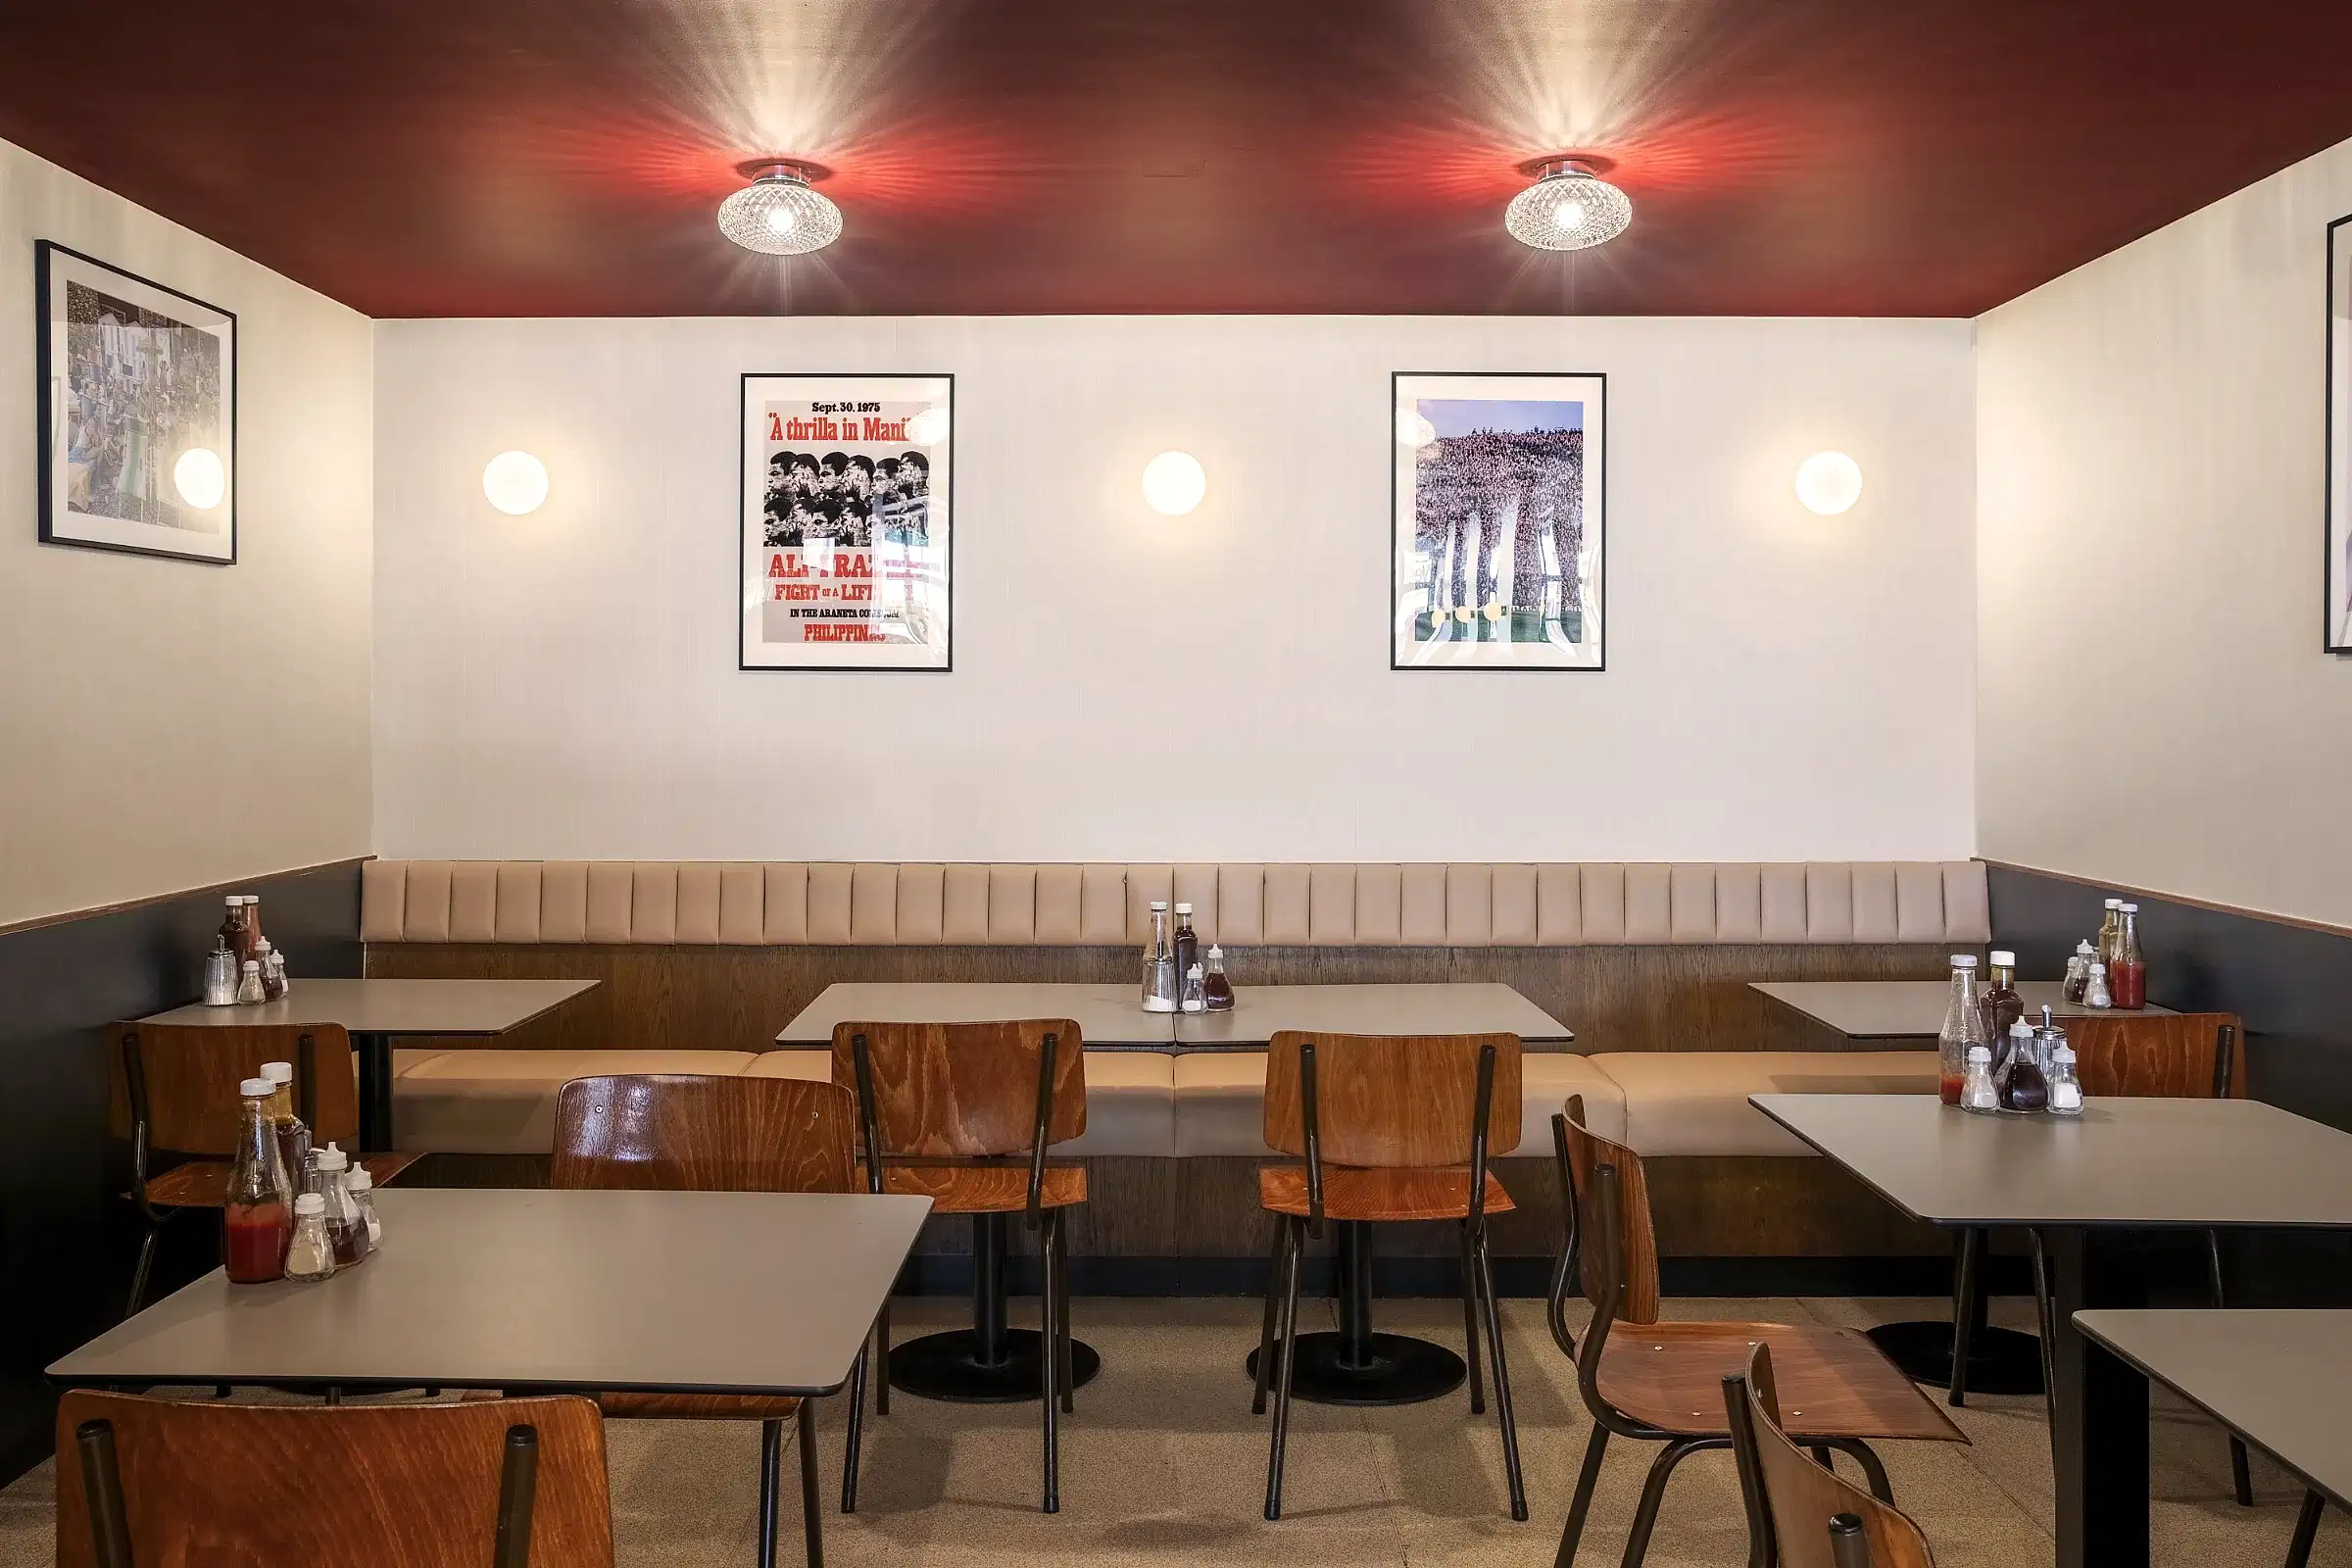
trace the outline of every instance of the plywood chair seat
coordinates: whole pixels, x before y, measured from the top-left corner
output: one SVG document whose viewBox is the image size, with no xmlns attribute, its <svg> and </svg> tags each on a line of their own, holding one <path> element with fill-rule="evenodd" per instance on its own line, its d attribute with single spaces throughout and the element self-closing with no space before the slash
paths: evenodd
<svg viewBox="0 0 2352 1568">
<path fill-rule="evenodd" d="M 884 1161 L 883 1188 L 889 1194 L 931 1198 L 936 1214 L 1018 1213 L 1028 1208 L 1031 1173 L 1027 1165 L 931 1164 L 895 1164 Z M 1056 1209 L 1086 1203 L 1088 1197 L 1086 1171 L 1082 1166 L 1047 1164 L 1037 1198 L 1040 1209 Z M 861 1161 L 858 1177 L 862 1186 L 865 1176 Z"/>
<path fill-rule="evenodd" d="M 795 1418 L 803 1401 L 799 1397 L 604 1391 L 594 1396 L 603 1416 L 612 1419 L 719 1420 L 782 1420 Z"/>
<path fill-rule="evenodd" d="M 1723 1378 L 1744 1375 L 1753 1349 L 1761 1344 L 1771 1350 L 1789 1434 L 1801 1440 L 1842 1438 L 1967 1442 L 1965 1434 L 1863 1335 L 1846 1329 L 1763 1323 L 1660 1321 L 1646 1324 L 1619 1323 L 1602 1348 L 1597 1376 L 1598 1391 L 1611 1406 L 1629 1417 L 1676 1437 L 1729 1435 L 1722 1392 Z"/>
<path fill-rule="evenodd" d="M 1328 1166 L 1323 1172 L 1323 1214 L 1331 1220 L 1388 1222 L 1469 1218 L 1470 1173 L 1466 1168 L 1366 1168 Z M 1260 1204 L 1265 1211 L 1304 1219 L 1311 1213 L 1308 1181 L 1304 1167 L 1271 1166 L 1259 1170 Z M 1494 1173 L 1488 1172 L 1484 1184 L 1484 1211 L 1489 1214 L 1510 1211 L 1516 1206 Z"/>
<path fill-rule="evenodd" d="M 159 1208 L 220 1208 L 233 1166 L 231 1161 L 192 1160 L 146 1181 L 147 1201 Z M 381 1187 L 392 1181 L 421 1157 L 416 1154 L 372 1154 L 360 1161 L 368 1170 L 374 1185 Z"/>
</svg>

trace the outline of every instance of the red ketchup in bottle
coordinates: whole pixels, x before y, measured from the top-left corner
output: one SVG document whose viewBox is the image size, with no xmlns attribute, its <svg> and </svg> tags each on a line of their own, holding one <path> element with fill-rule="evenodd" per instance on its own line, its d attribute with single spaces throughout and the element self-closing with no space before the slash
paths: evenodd
<svg viewBox="0 0 2352 1568">
<path fill-rule="evenodd" d="M 291 1239 L 291 1215 L 284 1201 L 274 1201 L 251 1204 L 233 1204 L 223 1208 L 224 1259 L 228 1279 L 233 1283 L 261 1283 L 282 1278 L 287 1250 Z"/>
</svg>

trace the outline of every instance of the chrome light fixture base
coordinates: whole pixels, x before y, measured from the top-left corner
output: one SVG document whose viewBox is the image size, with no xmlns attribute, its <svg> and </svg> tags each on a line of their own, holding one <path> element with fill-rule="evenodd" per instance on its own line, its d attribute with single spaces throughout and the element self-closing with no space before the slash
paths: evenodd
<svg viewBox="0 0 2352 1568">
<path fill-rule="evenodd" d="M 1624 192 L 1600 176 L 1610 167 L 1606 160 L 1578 156 L 1555 156 L 1521 165 L 1521 172 L 1536 176 L 1536 183 L 1517 195 L 1507 207 L 1503 221 L 1509 235 L 1536 249 L 1572 252 L 1603 244 L 1621 234 L 1630 224 L 1633 206 Z"/>
<path fill-rule="evenodd" d="M 821 166 L 798 159 L 764 158 L 739 164 L 736 171 L 752 183 L 728 196 L 719 206 L 717 220 L 722 235 L 736 245 L 758 253 L 780 256 L 804 255 L 822 249 L 839 237 L 843 227 L 842 214 L 834 203 L 811 187 L 831 172 Z"/>
</svg>

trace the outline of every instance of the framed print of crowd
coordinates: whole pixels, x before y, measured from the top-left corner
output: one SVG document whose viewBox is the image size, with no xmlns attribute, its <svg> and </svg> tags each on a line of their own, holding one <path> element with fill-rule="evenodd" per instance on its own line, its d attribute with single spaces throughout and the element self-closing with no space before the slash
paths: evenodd
<svg viewBox="0 0 2352 1568">
<path fill-rule="evenodd" d="M 742 466 L 740 669 L 948 671 L 953 668 L 953 376 L 748 374 L 742 376 Z"/>
<path fill-rule="evenodd" d="M 1396 372 L 1393 376 L 1392 668 L 1604 669 L 1605 377 L 1597 373 L 1458 374 Z"/>
<path fill-rule="evenodd" d="M 233 314 L 44 239 L 35 250 L 38 440 L 38 538 L 45 543 L 168 557 L 218 564 L 233 564 L 237 552 L 235 419 L 237 321 Z"/>
<path fill-rule="evenodd" d="M 2328 282 L 2326 352 L 2328 455 L 2325 490 L 2326 537 L 2323 578 L 2326 586 L 2326 649 L 2332 654 L 2352 654 L 2352 215 L 2330 223 L 2327 236 L 2327 270 Z"/>
</svg>

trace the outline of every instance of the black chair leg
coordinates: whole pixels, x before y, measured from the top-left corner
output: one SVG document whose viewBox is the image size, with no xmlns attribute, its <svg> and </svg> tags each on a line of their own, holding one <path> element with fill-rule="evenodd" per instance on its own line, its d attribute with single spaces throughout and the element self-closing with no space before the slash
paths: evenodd
<svg viewBox="0 0 2352 1568">
<path fill-rule="evenodd" d="M 1555 1568 L 1573 1568 L 1604 1457 L 1609 1431 L 1596 1423 L 1592 1428 L 1571 1504 L 1555 1555 Z"/>
<path fill-rule="evenodd" d="M 874 1334 L 874 1363 L 873 1367 L 874 1408 L 877 1416 L 888 1415 L 890 1408 L 889 1395 L 891 1386 L 890 1357 L 891 1341 L 889 1305 L 887 1296 L 877 1313 Z"/>
<path fill-rule="evenodd" d="M 1473 1241 L 1469 1224 L 1465 1220 L 1460 1227 L 1461 1295 L 1464 1315 L 1466 1351 L 1465 1356 L 1470 1396 L 1470 1410 L 1473 1415 L 1484 1414 L 1485 1403 L 1480 1363 L 1479 1325 L 1479 1290 Z"/>
<path fill-rule="evenodd" d="M 854 1363 L 849 1391 L 849 1410 L 842 1477 L 841 1512 L 855 1513 L 861 1455 L 863 1417 L 868 1365 L 871 1355 L 871 1339 L 870 1335 Z"/>
<path fill-rule="evenodd" d="M 1276 1334 L 1286 1257 L 1291 1237 L 1289 1221 L 1277 1215 L 1269 1266 L 1252 1409 L 1253 1416 L 1265 1414 L 1267 1392 L 1276 1354 Z"/>
<path fill-rule="evenodd" d="M 126 1304 L 125 1317 L 136 1315 L 142 1306 L 159 1244 L 162 1227 L 160 1223 L 150 1221 L 142 1237 Z"/>
<path fill-rule="evenodd" d="M 1893 1505 L 1893 1496 L 1890 1481 L 1880 1458 L 1866 1443 L 1858 1439 L 1843 1439 L 1827 1446 L 1848 1454 L 1863 1468 L 1869 1488 L 1877 1500 Z M 1829 1462 L 1825 1455 L 1823 1463 Z"/>
<path fill-rule="evenodd" d="M 1285 1220 L 1289 1239 L 1284 1250 L 1283 1293 L 1276 1350 L 1280 1365 L 1275 1381 L 1271 1441 L 1264 1517 L 1271 1522 L 1280 1518 L 1283 1469 L 1292 1393 L 1294 1357 L 1291 1353 L 1297 1331 L 1301 1221 Z"/>
<path fill-rule="evenodd" d="M 797 1441 L 800 1451 L 801 1486 L 804 1514 L 805 1548 L 807 1568 L 823 1568 L 822 1518 L 814 1437 L 813 1402 L 803 1398 L 797 1412 Z M 773 1536 L 771 1531 L 769 1538 L 771 1556 Z"/>
<path fill-rule="evenodd" d="M 1056 1249 L 1052 1232 L 1059 1224 L 1058 1212 L 1047 1214 L 1043 1222 L 1047 1230 L 1039 1250 L 1044 1276 L 1041 1285 L 1041 1399 L 1043 1411 L 1043 1512 L 1058 1513 L 1058 1417 L 1061 1403 L 1058 1386 L 1062 1360 L 1058 1350 L 1058 1304 L 1060 1296 Z"/>
<path fill-rule="evenodd" d="M 1070 1307 L 1072 1288 L 1065 1228 L 1061 1214 L 1057 1212 L 1054 1218 L 1052 1244 L 1054 1250 L 1058 1292 L 1056 1306 L 1057 1335 L 1055 1341 L 1059 1362 L 1059 1384 L 1061 1406 L 1064 1413 L 1074 1413 L 1074 1356 Z"/>
<path fill-rule="evenodd" d="M 1497 1302 L 1494 1288 L 1488 1241 L 1482 1226 L 1474 1237 L 1477 1293 L 1483 1310 L 1488 1350 L 1492 1364 L 1493 1385 L 1504 1458 L 1512 1520 L 1523 1522 L 1529 1517 Z M 1471 1342 L 1475 1368 L 1475 1341 Z"/>
<path fill-rule="evenodd" d="M 2306 1568 L 2316 1540 L 2316 1533 L 2326 1505 L 2326 1497 L 2318 1491 L 2306 1491 L 2283 1568 Z"/>
<path fill-rule="evenodd" d="M 1729 1446 L 1729 1438 L 1677 1439 L 1666 1444 L 1652 1463 L 1621 1560 L 1621 1568 L 1641 1568 L 1656 1523 L 1666 1486 L 1675 1468 L 1690 1454 L 1703 1449 Z"/>
<path fill-rule="evenodd" d="M 1978 1312 L 1978 1281 L 1985 1232 L 1971 1227 L 1961 1233 L 1953 1301 L 1953 1322 L 1948 1403 L 1956 1407 L 1966 1405 L 1967 1372 L 1974 1327 Z"/>
<path fill-rule="evenodd" d="M 780 1418 L 762 1421 L 760 1499 L 757 1555 L 760 1568 L 775 1568 L 778 1525 L 783 1423 Z"/>
</svg>

